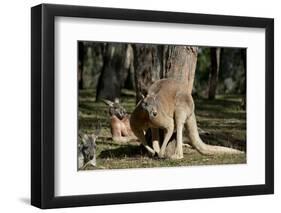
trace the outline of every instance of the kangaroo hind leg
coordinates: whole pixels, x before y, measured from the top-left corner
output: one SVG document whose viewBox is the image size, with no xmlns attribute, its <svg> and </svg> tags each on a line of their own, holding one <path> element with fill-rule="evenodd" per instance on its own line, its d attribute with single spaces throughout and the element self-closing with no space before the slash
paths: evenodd
<svg viewBox="0 0 281 213">
<path fill-rule="evenodd" d="M 167 126 L 164 130 L 164 139 L 158 156 L 161 158 L 164 158 L 165 154 L 166 147 L 173 133 L 174 129 L 174 119 L 170 118 L 168 119 L 167 120 Z"/>
<path fill-rule="evenodd" d="M 176 132 L 177 130 L 176 137 L 176 144 L 175 153 L 170 157 L 173 159 L 182 159 L 183 157 L 183 140 L 182 142 L 183 127 L 185 123 L 187 117 L 187 113 L 185 109 L 186 108 L 181 107 L 177 107 L 175 112 L 175 116 Z"/>
<path fill-rule="evenodd" d="M 153 128 L 151 129 L 152 133 L 152 146 L 154 151 L 155 151 L 158 155 L 160 151 L 159 138 L 159 129 L 155 128 Z"/>
</svg>

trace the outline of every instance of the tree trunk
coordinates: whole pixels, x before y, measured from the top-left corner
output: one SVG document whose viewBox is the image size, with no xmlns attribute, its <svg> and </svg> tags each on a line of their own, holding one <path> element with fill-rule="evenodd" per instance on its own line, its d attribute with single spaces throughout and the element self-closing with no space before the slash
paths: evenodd
<svg viewBox="0 0 281 213">
<path fill-rule="evenodd" d="M 83 75 L 84 59 L 84 46 L 83 42 L 78 42 L 78 87 L 79 89 L 83 89 Z"/>
<path fill-rule="evenodd" d="M 97 100 L 102 99 L 107 99 L 113 101 L 117 98 L 120 98 L 121 93 L 121 89 L 124 85 L 124 83 L 128 75 L 129 63 L 126 59 L 127 49 L 127 45 L 115 43 L 110 43 L 105 46 L 103 62 L 104 62 L 101 74 L 98 83 L 96 97 Z"/>
<path fill-rule="evenodd" d="M 87 42 L 83 41 L 85 42 L 79 42 L 78 50 L 79 70 L 78 76 L 79 82 L 79 88 L 87 89 L 88 88 L 95 88 L 103 66 L 103 58 L 102 53 L 103 43 L 99 43 Z"/>
<path fill-rule="evenodd" d="M 245 79 L 243 79 L 242 85 L 241 94 L 244 94 L 245 96 L 246 92 L 246 49 L 241 49 L 241 56 L 243 64 L 244 72 Z"/>
<path fill-rule="evenodd" d="M 137 102 L 141 99 L 142 95 L 146 95 L 149 87 L 156 81 L 160 79 L 161 66 L 160 55 L 158 48 L 158 45 L 157 45 L 156 45 L 135 44 L 134 46 L 133 44 L 134 54 L 134 60 L 135 76 L 136 98 L 136 102 Z"/>
<path fill-rule="evenodd" d="M 220 66 L 220 58 L 221 48 L 212 48 L 210 49 L 211 61 L 211 68 L 209 76 L 209 87 L 208 98 L 211 100 L 215 99 L 217 85 L 218 81 L 218 77 Z"/>
<path fill-rule="evenodd" d="M 186 88 L 187 93 L 191 95 L 195 76 L 196 65 L 197 61 L 197 57 L 198 47 L 182 46 L 169 45 L 165 51 L 165 67 L 163 75 L 164 78 L 170 78 L 185 81 L 183 82 L 188 82 L 188 87 Z"/>
<path fill-rule="evenodd" d="M 156 81 L 163 78 L 171 78 L 181 80 L 185 82 L 189 82 L 186 92 L 191 94 L 195 75 L 195 71 L 197 59 L 197 54 L 198 48 L 194 47 L 185 46 L 163 45 L 148 45 L 138 44 L 134 46 L 134 59 L 136 90 L 137 98 L 137 102 L 141 99 L 142 95 L 146 95 L 149 87 Z"/>
<path fill-rule="evenodd" d="M 125 69 L 128 70 L 128 74 L 124 84 L 124 88 L 132 90 L 135 90 L 135 79 L 134 62 L 134 56 L 133 49 L 131 44 L 128 44 L 127 46 L 125 62 Z"/>
<path fill-rule="evenodd" d="M 241 103 L 241 108 L 245 110 L 246 110 L 246 83 L 247 79 L 246 74 L 246 49 L 241 49 L 241 56 L 243 64 L 244 72 L 245 77 L 242 79 L 242 83 L 241 94 L 243 94 L 243 97 Z"/>
</svg>

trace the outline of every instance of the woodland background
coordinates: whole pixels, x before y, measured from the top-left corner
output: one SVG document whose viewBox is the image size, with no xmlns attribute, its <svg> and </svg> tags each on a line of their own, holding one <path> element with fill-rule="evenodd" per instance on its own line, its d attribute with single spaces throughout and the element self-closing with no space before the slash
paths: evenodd
<svg viewBox="0 0 281 213">
<path fill-rule="evenodd" d="M 156 78 L 161 78 L 161 71 L 165 72 L 162 61 L 165 60 L 165 50 L 174 45 L 163 45 L 112 43 L 86 42 L 78 42 L 79 67 L 78 71 L 79 81 L 79 89 L 96 89 L 97 92 L 96 97 L 101 98 L 105 97 L 110 99 L 119 98 L 121 89 L 125 89 L 136 90 L 136 82 L 144 80 L 153 82 Z M 233 94 L 246 95 L 246 48 L 224 48 L 198 47 L 198 53 L 195 80 L 195 84 L 193 88 L 193 94 L 205 98 L 214 99 L 216 94 Z M 142 53 L 143 49 L 151 53 L 151 59 L 145 59 L 141 62 L 135 57 L 147 55 L 147 53 Z M 142 70 L 134 70 L 142 63 Z M 104 93 L 111 93 L 109 95 Z"/>
</svg>

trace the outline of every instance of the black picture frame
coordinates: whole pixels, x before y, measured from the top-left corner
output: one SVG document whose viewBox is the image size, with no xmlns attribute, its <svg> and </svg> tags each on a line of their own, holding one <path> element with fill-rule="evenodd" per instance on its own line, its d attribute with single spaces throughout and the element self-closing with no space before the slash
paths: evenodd
<svg viewBox="0 0 281 213">
<path fill-rule="evenodd" d="M 31 8 L 31 204 L 43 209 L 50 208 L 69 207 L 114 204 L 146 202 L 205 198 L 267 194 L 274 194 L 274 20 L 269 18 L 262 18 L 231 16 L 155 11 L 104 8 L 98 7 L 73 6 L 46 4 L 42 4 Z M 265 110 L 266 120 L 265 129 L 265 184 L 259 185 L 231 186 L 208 188 L 153 191 L 122 193 L 102 194 L 92 195 L 64 196 L 56 197 L 54 194 L 55 184 L 54 180 L 55 176 L 54 166 L 54 143 L 55 101 L 54 97 L 55 93 L 54 82 L 54 21 L 57 16 L 69 17 L 92 18 L 154 22 L 171 23 L 194 24 L 201 25 L 232 26 L 252 28 L 264 28 L 266 33 L 265 62 L 265 86 L 266 102 Z"/>
</svg>

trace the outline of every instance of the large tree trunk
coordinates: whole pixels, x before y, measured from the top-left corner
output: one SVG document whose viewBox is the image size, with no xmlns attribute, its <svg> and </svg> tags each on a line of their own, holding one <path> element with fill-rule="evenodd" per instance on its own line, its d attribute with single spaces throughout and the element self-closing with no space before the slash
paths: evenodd
<svg viewBox="0 0 281 213">
<path fill-rule="evenodd" d="M 105 46 L 103 62 L 104 62 L 101 74 L 98 83 L 96 97 L 97 100 L 102 99 L 107 99 L 113 101 L 116 99 L 120 98 L 121 93 L 121 89 L 124 85 L 124 83 L 128 76 L 128 71 L 130 67 L 130 63 L 128 62 L 126 57 L 127 53 L 128 45 L 121 44 L 115 43 L 110 43 Z"/>
<path fill-rule="evenodd" d="M 211 100 L 215 99 L 217 85 L 218 81 L 218 77 L 220 66 L 220 58 L 221 48 L 212 48 L 210 49 L 211 63 L 211 68 L 209 76 L 209 85 L 208 98 Z"/>
<path fill-rule="evenodd" d="M 183 82 L 188 82 L 186 90 L 188 94 L 192 93 L 193 84 L 194 82 L 197 57 L 198 47 L 182 46 L 169 45 L 165 51 L 164 56 L 165 54 L 165 62 L 164 66 L 165 66 L 164 72 L 163 74 L 164 78 L 170 78 L 185 81 Z"/>
<path fill-rule="evenodd" d="M 138 44 L 134 46 L 134 55 L 135 79 L 137 98 L 137 102 L 141 99 L 142 95 L 146 95 L 149 87 L 156 81 L 162 78 L 169 78 L 181 80 L 188 83 L 188 87 L 186 89 L 187 93 L 191 94 L 195 75 L 195 71 L 197 59 L 197 54 L 198 48 L 194 47 L 186 46 L 164 45 L 148 45 Z"/>
<path fill-rule="evenodd" d="M 137 102 L 141 99 L 142 95 L 146 95 L 149 87 L 156 81 L 160 79 L 161 66 L 160 55 L 158 47 L 157 46 L 159 45 L 157 45 L 156 45 L 135 44 L 134 46 L 133 44 L 134 54 L 134 60 L 135 76 L 136 98 L 136 102 Z"/>
</svg>

